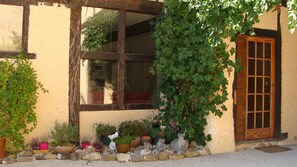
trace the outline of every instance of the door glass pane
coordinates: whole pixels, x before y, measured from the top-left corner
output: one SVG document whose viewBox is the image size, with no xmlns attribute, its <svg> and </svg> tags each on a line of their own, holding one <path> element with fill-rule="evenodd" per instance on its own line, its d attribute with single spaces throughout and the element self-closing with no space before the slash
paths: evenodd
<svg viewBox="0 0 297 167">
<path fill-rule="evenodd" d="M 254 127 L 254 113 L 248 113 L 248 129 L 253 129 Z"/>
<path fill-rule="evenodd" d="M 264 128 L 269 128 L 270 126 L 270 112 L 265 112 L 264 115 Z"/>
<path fill-rule="evenodd" d="M 270 76 L 271 74 L 271 65 L 270 60 L 266 60 L 265 63 L 265 76 Z"/>
<path fill-rule="evenodd" d="M 270 93 L 270 91 L 271 79 L 269 78 L 265 78 L 265 79 L 264 83 L 265 81 L 264 86 L 265 93 Z"/>
<path fill-rule="evenodd" d="M 258 42 L 257 45 L 257 57 L 259 58 L 263 58 L 263 43 L 262 42 Z"/>
<path fill-rule="evenodd" d="M 254 95 L 249 95 L 248 98 L 248 111 L 254 111 Z"/>
<path fill-rule="evenodd" d="M 126 47 L 126 53 L 135 53 L 150 54 L 154 54 L 155 52 L 154 41 L 152 37 L 153 27 L 152 27 L 155 16 L 155 15 L 142 14 L 136 13 L 127 12 L 126 15 L 126 43 L 125 41 Z"/>
<path fill-rule="evenodd" d="M 248 80 L 248 93 L 254 93 L 255 91 L 255 79 L 253 77 L 249 77 Z"/>
<path fill-rule="evenodd" d="M 257 74 L 258 76 L 262 76 L 263 74 L 263 60 L 257 60 Z"/>
<path fill-rule="evenodd" d="M 256 128 L 262 128 L 262 113 L 256 113 Z"/>
<path fill-rule="evenodd" d="M 271 44 L 269 43 L 265 43 L 265 58 L 271 59 L 269 58 L 271 58 Z"/>
<path fill-rule="evenodd" d="M 255 42 L 249 41 L 248 44 L 248 57 L 255 57 Z"/>
<path fill-rule="evenodd" d="M 257 95 L 256 98 L 256 111 L 262 111 L 262 95 Z"/>
<path fill-rule="evenodd" d="M 249 59 L 248 72 L 249 75 L 254 75 L 255 73 L 255 60 L 251 59 Z"/>
<path fill-rule="evenodd" d="M 99 8 L 87 7 L 82 7 L 82 18 L 81 16 L 82 24 L 82 37 L 81 35 L 82 43 L 82 50 L 84 51 L 95 52 L 117 52 L 118 39 L 118 12 L 115 10 L 111 10 Z"/>
<path fill-rule="evenodd" d="M 256 90 L 257 88 L 257 93 L 262 93 L 263 83 L 263 78 L 257 78 L 257 85 Z"/>
<path fill-rule="evenodd" d="M 116 87 L 117 77 L 117 62 L 115 61 L 90 60 L 83 60 L 85 61 L 81 61 L 80 80 L 80 104 L 110 104 L 115 103 L 115 94 L 117 86 Z"/>
<path fill-rule="evenodd" d="M 21 6 L 5 5 L 1 4 L 0 7 L 0 51 L 13 51 L 18 52 L 22 51 L 22 35 L 23 11 L 23 7 Z"/>
<path fill-rule="evenodd" d="M 267 110 L 265 111 L 270 110 L 270 95 L 265 95 L 264 98 L 264 110 Z"/>
</svg>

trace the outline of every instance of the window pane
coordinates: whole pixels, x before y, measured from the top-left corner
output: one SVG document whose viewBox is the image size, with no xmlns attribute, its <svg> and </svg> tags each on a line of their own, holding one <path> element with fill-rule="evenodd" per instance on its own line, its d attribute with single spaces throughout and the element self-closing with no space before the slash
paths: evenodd
<svg viewBox="0 0 297 167">
<path fill-rule="evenodd" d="M 257 57 L 259 58 L 263 58 L 263 43 L 262 42 L 258 42 L 257 45 Z"/>
<path fill-rule="evenodd" d="M 80 74 L 81 79 L 80 84 L 80 103 L 83 104 L 112 104 L 115 99 L 114 98 L 116 89 L 117 69 L 117 62 L 115 61 L 88 60 L 87 60 L 81 62 L 81 76 Z"/>
<path fill-rule="evenodd" d="M 265 76 L 270 76 L 271 73 L 270 60 L 266 60 L 265 63 Z"/>
<path fill-rule="evenodd" d="M 257 60 L 257 74 L 258 76 L 262 76 L 263 74 L 263 60 Z"/>
<path fill-rule="evenodd" d="M 248 80 L 248 93 L 254 93 L 255 91 L 255 78 L 251 77 L 249 77 Z"/>
<path fill-rule="evenodd" d="M 255 42 L 249 41 L 248 44 L 248 53 L 249 53 L 248 57 L 255 57 Z"/>
<path fill-rule="evenodd" d="M 264 98 L 264 110 L 270 110 L 270 95 L 265 95 Z"/>
<path fill-rule="evenodd" d="M 82 42 L 82 48 L 84 51 L 99 52 L 117 52 L 118 39 L 118 12 L 115 10 L 110 10 L 98 8 L 84 7 L 82 9 L 82 38 L 81 36 Z"/>
<path fill-rule="evenodd" d="M 258 78 L 256 79 L 257 83 L 257 88 L 256 86 L 257 93 L 262 93 L 263 85 L 263 78 Z"/>
<path fill-rule="evenodd" d="M 126 15 L 126 53 L 138 53 L 149 54 L 153 54 L 155 53 L 154 44 L 152 37 L 152 26 L 153 18 L 156 16 L 152 15 L 133 13 L 127 12 Z"/>
<path fill-rule="evenodd" d="M 248 66 L 248 74 L 250 75 L 254 75 L 255 73 L 255 60 L 251 59 L 249 59 L 248 62 L 249 63 Z"/>
<path fill-rule="evenodd" d="M 264 115 L 264 128 L 269 128 L 270 126 L 270 112 L 265 112 Z"/>
<path fill-rule="evenodd" d="M 22 49 L 22 32 L 23 12 L 23 7 L 19 6 L 5 5 L 0 4 L 0 51 L 21 51 Z"/>
<path fill-rule="evenodd" d="M 256 98 L 256 111 L 262 111 L 262 95 L 257 95 Z"/>
<path fill-rule="evenodd" d="M 253 129 L 254 127 L 254 113 L 248 113 L 248 129 Z"/>
<path fill-rule="evenodd" d="M 256 113 L 256 128 L 262 128 L 262 113 Z"/>
<path fill-rule="evenodd" d="M 265 93 L 270 93 L 270 84 L 271 86 L 270 78 L 265 78 L 265 79 L 264 83 L 265 81 L 264 85 L 264 89 Z"/>
<path fill-rule="evenodd" d="M 248 95 L 248 111 L 254 111 L 254 95 Z"/>
<path fill-rule="evenodd" d="M 269 43 L 265 43 L 265 58 L 270 58 L 271 56 L 271 44 Z"/>
<path fill-rule="evenodd" d="M 125 88 L 125 103 L 151 103 L 152 101 L 153 93 L 154 95 L 155 82 L 154 78 L 149 71 L 152 65 L 152 63 L 144 62 L 127 62 L 126 67 Z"/>
</svg>

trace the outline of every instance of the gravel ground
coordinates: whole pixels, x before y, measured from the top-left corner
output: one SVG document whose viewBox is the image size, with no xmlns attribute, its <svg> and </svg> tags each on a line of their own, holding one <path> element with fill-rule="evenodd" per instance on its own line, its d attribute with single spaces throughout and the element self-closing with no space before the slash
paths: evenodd
<svg viewBox="0 0 297 167">
<path fill-rule="evenodd" d="M 115 161 L 110 162 L 100 161 L 91 162 L 83 161 L 57 160 L 49 160 L 37 161 L 25 163 L 16 163 L 9 165 L 3 165 L 1 166 L 16 167 L 77 167 L 81 166 L 92 167 L 152 167 L 160 167 L 158 166 L 167 167 L 187 167 L 185 166 L 194 167 L 257 167 L 297 167 L 297 145 L 289 145 L 288 147 L 294 150 L 277 153 L 266 153 L 255 149 L 251 149 L 243 150 L 231 153 L 219 154 L 206 156 L 202 156 L 194 158 L 189 158 L 181 160 L 175 161 L 169 160 L 165 161 L 145 162 L 141 162 L 135 163 L 132 162 L 122 163 Z"/>
</svg>

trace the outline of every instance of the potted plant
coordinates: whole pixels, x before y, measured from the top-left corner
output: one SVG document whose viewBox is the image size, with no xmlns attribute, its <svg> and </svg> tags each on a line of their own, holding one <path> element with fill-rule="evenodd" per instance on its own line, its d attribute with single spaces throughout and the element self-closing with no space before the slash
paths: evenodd
<svg viewBox="0 0 297 167">
<path fill-rule="evenodd" d="M 40 138 L 40 140 L 39 144 L 40 150 L 48 151 L 49 150 L 48 137 L 46 136 L 44 136 Z"/>
<path fill-rule="evenodd" d="M 90 146 L 90 140 L 86 139 L 87 138 L 82 138 L 81 141 L 81 148 L 82 150 L 89 146 Z"/>
<path fill-rule="evenodd" d="M 119 126 L 119 136 L 129 136 L 133 137 L 133 140 L 131 144 L 131 147 L 133 147 L 137 146 L 140 142 L 140 136 L 142 133 L 142 125 L 140 121 L 136 120 L 132 121 L 126 121 L 122 122 Z"/>
<path fill-rule="evenodd" d="M 119 136 L 113 139 L 113 140 L 116 144 L 116 148 L 118 153 L 128 153 L 126 152 L 130 151 L 131 143 L 133 139 L 133 137 L 129 136 L 125 135 L 127 136 Z"/>
<path fill-rule="evenodd" d="M 33 152 L 35 150 L 39 150 L 40 149 L 39 142 L 39 138 L 37 137 L 33 138 L 32 138 L 28 145 L 32 148 Z"/>
<path fill-rule="evenodd" d="M 39 93 L 38 94 L 38 89 L 40 89 L 44 92 L 46 92 L 41 83 L 37 81 L 37 75 L 35 70 L 33 69 L 31 61 L 25 59 L 23 55 L 19 55 L 16 59 L 13 59 L 0 61 L 0 158 L 4 156 L 6 144 L 8 145 L 8 148 L 15 149 L 13 151 L 17 151 L 25 148 L 25 144 L 23 134 L 27 134 L 31 132 L 37 125 L 37 119 L 35 111 L 35 105 L 36 105 Z"/>
<path fill-rule="evenodd" d="M 96 123 L 92 126 L 96 128 L 96 135 L 99 141 L 102 141 L 103 144 L 108 146 L 109 145 L 111 141 L 108 136 L 114 134 L 116 131 L 116 127 L 109 124 L 97 123 Z"/>
<path fill-rule="evenodd" d="M 141 130 L 142 128 L 141 132 L 142 131 L 140 136 L 141 140 L 141 143 L 144 144 L 144 142 L 148 142 L 151 143 L 151 135 L 150 137 L 152 130 L 152 122 L 149 120 L 142 120 L 141 123 Z"/>
<path fill-rule="evenodd" d="M 50 144 L 54 147 L 54 151 L 57 153 L 63 153 L 67 154 L 71 153 L 74 149 L 76 145 L 79 141 L 79 136 L 78 131 L 76 127 L 70 124 L 65 122 L 61 123 L 55 121 L 54 129 L 50 132 L 50 136 L 53 140 L 54 141 Z"/>
</svg>

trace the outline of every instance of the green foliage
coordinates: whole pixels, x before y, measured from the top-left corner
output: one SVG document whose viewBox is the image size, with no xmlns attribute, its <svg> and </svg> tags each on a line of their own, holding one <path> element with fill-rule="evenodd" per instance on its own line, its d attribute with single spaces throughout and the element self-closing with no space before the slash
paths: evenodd
<svg viewBox="0 0 297 167">
<path fill-rule="evenodd" d="M 133 120 L 135 121 L 126 121 L 122 122 L 119 126 L 119 136 L 126 136 L 139 137 L 142 133 L 143 131 L 141 122 L 137 120 Z"/>
<path fill-rule="evenodd" d="M 131 144 L 131 143 L 133 139 L 133 137 L 129 136 L 121 136 L 123 137 L 120 136 L 113 139 L 113 141 L 117 144 Z"/>
<path fill-rule="evenodd" d="M 224 0 L 220 1 L 174 0 L 165 0 L 164 5 L 163 12 L 155 24 L 156 58 L 153 71 L 158 77 L 158 90 L 160 99 L 159 106 L 161 123 L 168 127 L 174 123 L 177 127 L 177 132 L 185 132 L 187 140 L 194 140 L 200 145 L 205 145 L 207 141 L 211 140 L 211 135 L 203 133 L 207 124 L 206 116 L 212 113 L 220 117 L 227 109 L 224 103 L 227 99 L 227 89 L 228 81 L 224 73 L 230 68 L 238 67 L 236 63 L 230 60 L 230 56 L 234 53 L 234 48 L 230 49 L 224 39 L 230 37 L 231 41 L 236 41 L 238 34 L 249 32 L 253 33 L 252 25 L 259 21 L 259 14 L 272 9 L 276 5 L 280 4 L 280 0 L 267 0 L 234 1 Z M 296 13 L 296 2 L 293 6 Z"/>
<path fill-rule="evenodd" d="M 77 144 L 79 141 L 79 135 L 77 127 L 74 126 L 66 122 L 60 123 L 56 121 L 55 122 L 54 129 L 50 132 L 50 136 L 53 140 L 54 141 L 50 144 L 53 146 L 66 146 L 70 144 Z"/>
<path fill-rule="evenodd" d="M 37 119 L 35 111 L 35 107 L 39 93 L 38 88 L 45 92 L 47 91 L 42 87 L 41 83 L 37 81 L 37 76 L 36 72 L 33 68 L 31 62 L 27 59 L 24 58 L 24 55 L 19 55 L 16 59 L 0 61 L 0 136 L 7 139 L 8 148 L 16 150 L 21 149 L 25 147 L 23 134 L 27 134 L 35 128 L 37 124 Z"/>
<path fill-rule="evenodd" d="M 152 122 L 149 120 L 142 120 L 141 123 L 141 128 L 140 132 L 141 130 L 141 135 L 150 135 L 152 130 Z"/>
<path fill-rule="evenodd" d="M 94 15 L 94 16 L 89 18 L 85 23 L 86 28 L 81 32 L 85 35 L 85 37 L 82 44 L 83 50 L 90 51 L 99 51 L 104 43 L 107 42 L 109 30 L 111 25 L 115 24 L 117 18 L 117 14 L 116 11 L 108 10 L 102 10 Z"/>
<path fill-rule="evenodd" d="M 288 15 L 289 21 L 289 28 L 292 34 L 294 32 L 297 27 L 297 1 L 295 0 L 287 0 Z"/>
<path fill-rule="evenodd" d="M 116 131 L 116 127 L 109 124 L 97 123 L 92 126 L 96 127 L 96 134 L 99 140 L 100 138 L 101 140 L 101 136 L 106 136 L 114 134 Z"/>
</svg>

